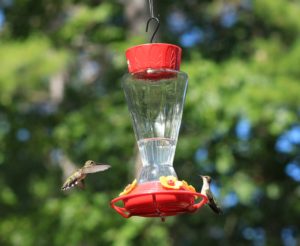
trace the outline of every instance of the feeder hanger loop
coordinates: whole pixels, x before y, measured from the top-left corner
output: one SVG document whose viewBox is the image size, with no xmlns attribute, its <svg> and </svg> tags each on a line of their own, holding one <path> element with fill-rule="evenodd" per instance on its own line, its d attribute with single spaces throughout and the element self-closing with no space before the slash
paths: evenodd
<svg viewBox="0 0 300 246">
<path fill-rule="evenodd" d="M 153 43 L 153 40 L 159 28 L 160 24 L 159 20 L 158 18 L 154 16 L 153 5 L 153 0 L 149 0 L 150 17 L 147 22 L 146 27 L 146 32 L 148 32 L 148 28 L 150 23 L 152 20 L 156 22 L 156 27 L 154 31 L 150 40 L 151 43 Z"/>
</svg>

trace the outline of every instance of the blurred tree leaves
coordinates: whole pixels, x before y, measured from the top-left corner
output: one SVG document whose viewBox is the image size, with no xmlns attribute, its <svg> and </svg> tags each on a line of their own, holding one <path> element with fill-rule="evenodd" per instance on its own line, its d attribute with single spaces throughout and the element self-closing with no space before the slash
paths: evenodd
<svg viewBox="0 0 300 246">
<path fill-rule="evenodd" d="M 87 38 L 93 42 L 108 43 L 106 42 L 114 41 L 123 37 L 124 30 L 121 28 L 113 24 L 113 16 L 121 12 L 117 5 L 110 2 L 106 2 L 98 6 L 93 6 L 79 5 L 73 6 L 68 12 L 68 16 L 66 19 L 65 25 L 59 30 L 59 40 L 63 40 L 70 43 L 77 43 L 82 41 Z"/>
<path fill-rule="evenodd" d="M 9 42 L 7 41 L 2 43 L 0 47 L 0 54 L 1 58 L 0 63 L 1 68 L 0 73 L 0 82 L 1 95 L 0 100 L 2 104 L 11 104 L 14 96 L 16 93 L 20 93 L 25 98 L 29 101 L 38 100 L 39 96 L 39 93 L 47 93 L 48 78 L 52 75 L 58 73 L 62 68 L 66 66 L 69 59 L 69 55 L 67 51 L 53 48 L 47 38 L 39 35 L 40 36 L 34 36 L 24 42 L 19 41 Z"/>
</svg>

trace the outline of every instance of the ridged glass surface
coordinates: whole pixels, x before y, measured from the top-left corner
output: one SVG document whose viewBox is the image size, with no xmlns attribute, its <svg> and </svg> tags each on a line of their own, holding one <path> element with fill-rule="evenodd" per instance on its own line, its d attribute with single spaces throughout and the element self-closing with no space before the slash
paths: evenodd
<svg viewBox="0 0 300 246">
<path fill-rule="evenodd" d="M 129 74 L 124 77 L 123 85 L 130 113 L 132 117 L 133 125 L 141 156 L 143 165 L 139 178 L 140 183 L 148 181 L 158 180 L 160 176 L 172 175 L 176 176 L 173 166 L 173 162 L 183 109 L 184 102 L 187 86 L 187 76 L 185 73 L 171 70 L 151 70 L 148 75 L 146 72 L 135 74 Z"/>
</svg>

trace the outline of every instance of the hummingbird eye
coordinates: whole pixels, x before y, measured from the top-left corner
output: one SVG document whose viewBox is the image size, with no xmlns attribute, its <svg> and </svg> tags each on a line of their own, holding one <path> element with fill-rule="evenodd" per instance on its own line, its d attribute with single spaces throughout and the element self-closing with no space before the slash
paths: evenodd
<svg viewBox="0 0 300 246">
<path fill-rule="evenodd" d="M 210 184 L 211 180 L 211 177 L 209 176 L 204 176 L 204 177 Z"/>
</svg>

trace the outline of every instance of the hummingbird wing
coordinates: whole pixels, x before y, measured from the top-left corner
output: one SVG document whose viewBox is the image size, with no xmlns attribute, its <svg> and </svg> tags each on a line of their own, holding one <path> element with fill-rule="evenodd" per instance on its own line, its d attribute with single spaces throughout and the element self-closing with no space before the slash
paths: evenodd
<svg viewBox="0 0 300 246">
<path fill-rule="evenodd" d="M 211 209 L 217 214 L 221 214 L 222 212 L 221 208 L 217 205 L 217 203 L 214 198 L 210 190 L 207 190 L 206 193 L 207 197 L 209 201 L 208 204 Z"/>
<path fill-rule="evenodd" d="M 106 170 L 110 168 L 111 167 L 110 165 L 102 164 L 97 164 L 97 165 L 85 167 L 82 168 L 83 173 L 85 174 L 94 173 Z"/>
</svg>

